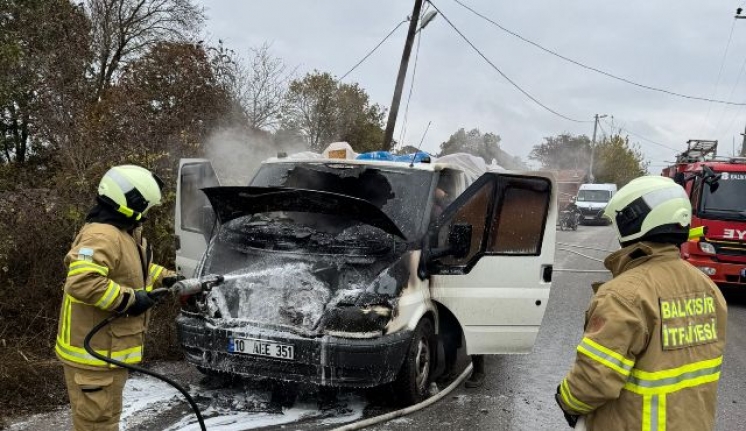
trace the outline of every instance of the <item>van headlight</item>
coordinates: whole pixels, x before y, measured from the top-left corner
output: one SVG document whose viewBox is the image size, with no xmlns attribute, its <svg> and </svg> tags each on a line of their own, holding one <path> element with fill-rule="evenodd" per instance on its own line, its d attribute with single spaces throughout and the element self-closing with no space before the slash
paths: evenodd
<svg viewBox="0 0 746 431">
<path fill-rule="evenodd" d="M 699 242 L 699 248 L 703 253 L 708 254 L 712 254 L 712 255 L 716 254 L 716 250 L 714 246 L 710 243 L 706 242 Z"/>
<path fill-rule="evenodd" d="M 392 315 L 392 308 L 387 305 L 346 306 L 338 305 L 326 311 L 321 328 L 326 332 L 343 333 L 381 333 L 391 319 Z"/>
</svg>

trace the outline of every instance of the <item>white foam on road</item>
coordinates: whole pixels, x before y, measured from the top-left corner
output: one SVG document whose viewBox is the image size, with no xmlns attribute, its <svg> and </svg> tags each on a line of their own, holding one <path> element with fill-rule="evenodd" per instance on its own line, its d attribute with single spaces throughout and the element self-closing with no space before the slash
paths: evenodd
<svg viewBox="0 0 746 431">
<path fill-rule="evenodd" d="M 268 410 L 266 404 L 272 394 L 266 391 L 236 388 L 210 389 L 195 386 L 189 391 L 203 409 L 202 414 L 209 431 L 245 431 L 264 427 L 289 424 L 309 420 L 319 420 L 322 425 L 340 424 L 354 421 L 362 418 L 366 403 L 360 396 L 352 394 L 341 394 L 334 408 L 320 411 L 315 400 L 301 400 L 291 407 L 275 413 Z M 157 416 L 161 411 L 179 403 L 184 403 L 183 397 L 176 389 L 161 381 L 148 376 L 134 376 L 129 379 L 125 387 L 123 411 L 120 423 L 120 429 L 124 429 L 143 423 Z M 190 412 L 164 431 L 199 431 L 200 427 L 193 412 Z M 204 405 L 207 398 L 209 406 Z"/>
<path fill-rule="evenodd" d="M 220 411 L 213 409 L 209 409 L 203 412 L 206 427 L 211 431 L 245 431 L 264 427 L 282 425 L 308 420 L 319 419 L 322 425 L 340 424 L 354 421 L 362 418 L 365 406 L 364 402 L 356 397 L 350 397 L 344 407 L 329 411 L 319 410 L 314 403 L 298 403 L 291 408 L 283 409 L 282 413 Z M 164 431 L 199 431 L 200 427 L 196 420 L 195 416 L 192 414 L 183 418 L 178 422 Z"/>
<path fill-rule="evenodd" d="M 126 429 L 135 422 L 142 422 L 142 419 L 154 416 L 161 410 L 178 402 L 182 396 L 176 389 L 164 382 L 149 376 L 133 376 L 128 379 L 124 390 L 123 399 L 123 409 L 120 420 L 120 429 Z"/>
<path fill-rule="evenodd" d="M 367 403 L 361 395 L 348 393 L 340 394 L 333 407 L 329 409 L 319 410 L 315 396 L 302 397 L 291 407 L 276 412 L 268 406 L 271 392 L 246 388 L 229 388 L 209 389 L 198 385 L 190 387 L 190 393 L 200 405 L 207 426 L 210 431 L 243 431 L 272 426 L 284 425 L 306 421 L 315 421 L 320 425 L 332 425 L 353 422 L 362 418 Z M 129 378 L 124 390 L 123 410 L 120 422 L 120 430 L 128 430 L 140 425 L 148 424 L 162 412 L 178 405 L 183 406 L 186 402 L 176 389 L 165 383 L 149 376 L 136 375 Z M 54 412 L 34 415 L 9 426 L 8 431 L 27 431 L 43 429 L 50 431 L 63 431 L 70 428 L 69 406 Z M 164 431 L 200 431 L 199 425 L 193 412 L 191 410 Z"/>
</svg>

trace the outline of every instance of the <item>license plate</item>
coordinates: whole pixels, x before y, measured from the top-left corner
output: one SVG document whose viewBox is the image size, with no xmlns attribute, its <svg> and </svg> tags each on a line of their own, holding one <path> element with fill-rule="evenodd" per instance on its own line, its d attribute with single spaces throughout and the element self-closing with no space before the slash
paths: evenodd
<svg viewBox="0 0 746 431">
<path fill-rule="evenodd" d="M 584 216 L 584 219 L 589 220 L 591 220 L 595 218 L 594 216 L 586 216 L 588 215 Z"/>
<path fill-rule="evenodd" d="M 294 346 L 290 345 L 280 344 L 258 339 L 242 339 L 236 338 L 234 339 L 229 339 L 228 348 L 228 353 L 236 353 L 260 356 L 289 360 L 294 360 Z"/>
</svg>

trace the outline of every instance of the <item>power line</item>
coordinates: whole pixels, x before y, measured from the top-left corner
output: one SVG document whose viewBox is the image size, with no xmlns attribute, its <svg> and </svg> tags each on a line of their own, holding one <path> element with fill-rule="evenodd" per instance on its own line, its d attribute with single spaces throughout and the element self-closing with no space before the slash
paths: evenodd
<svg viewBox="0 0 746 431">
<path fill-rule="evenodd" d="M 440 9 L 429 0 L 427 0 L 432 6 L 472 49 L 481 57 L 497 72 L 515 88 L 535 103 L 546 110 L 557 116 L 569 121 L 579 123 L 589 123 L 594 121 L 592 120 L 577 120 L 562 114 L 544 104 L 521 87 L 501 70 L 472 43 L 447 17 Z"/>
<path fill-rule="evenodd" d="M 408 112 L 413 91 L 414 87 L 417 68 L 419 54 L 422 37 L 422 29 L 421 29 L 417 36 L 417 46 L 415 52 L 415 56 L 412 74 L 404 115 L 402 126 L 400 133 L 399 139 L 399 143 L 403 145 L 404 140 L 406 137 L 406 131 L 408 119 Z M 422 19 L 427 11 L 429 4 L 426 4 L 426 6 L 421 13 L 419 22 L 422 22 Z"/>
<path fill-rule="evenodd" d="M 338 80 L 342 81 L 343 80 L 366 60 L 390 37 L 405 23 L 409 21 L 406 19 L 397 24 L 374 48 L 370 51 L 357 63 Z"/>
<path fill-rule="evenodd" d="M 637 138 L 647 142 L 667 149 L 673 151 L 678 152 L 680 151 L 676 149 L 656 141 L 650 139 L 644 136 L 639 134 L 632 131 L 626 127 L 620 125 L 615 127 L 620 130 L 624 130 L 627 134 L 637 137 Z M 602 121 L 609 123 L 605 119 Z"/>
<path fill-rule="evenodd" d="M 741 107 L 739 107 L 736 111 L 736 112 L 733 116 L 727 128 L 725 129 L 726 131 L 731 130 L 736 120 L 739 116 L 743 108 Z"/>
<path fill-rule="evenodd" d="M 732 97 L 741 81 L 742 76 L 746 70 L 746 58 L 745 56 L 742 63 L 736 80 L 729 94 L 729 98 Z M 722 111 L 719 119 L 714 130 L 718 131 L 726 114 L 726 107 L 724 107 Z M 736 113 L 733 117 L 730 125 L 732 125 L 733 121 L 737 116 L 741 109 L 740 106 Z"/>
<path fill-rule="evenodd" d="M 687 99 L 704 101 L 719 104 L 739 106 L 746 106 L 746 103 L 741 103 L 689 95 L 669 90 L 635 82 L 631 80 L 580 62 L 565 56 L 528 39 L 515 32 L 508 29 L 458 0 L 453 0 L 458 4 L 484 20 L 489 22 L 503 31 L 547 53 L 583 68 L 603 75 L 608 77 L 634 86 L 652 91 L 663 93 L 673 96 Z"/>
<path fill-rule="evenodd" d="M 730 29 L 729 35 L 725 50 L 722 57 L 717 78 L 716 83 L 713 90 L 712 96 L 713 98 L 717 96 L 717 92 L 722 76 L 722 74 L 733 35 L 736 22 L 735 17 L 732 21 L 732 25 Z M 708 121 L 712 106 L 712 103 L 709 102 L 707 112 L 700 126 L 700 134 L 701 136 L 702 129 L 707 122 Z"/>
<path fill-rule="evenodd" d="M 746 56 L 741 65 L 736 81 L 731 89 L 730 95 L 732 96 L 736 91 L 737 87 L 740 82 L 743 75 L 746 70 Z M 738 107 L 738 108 L 731 118 L 731 119 L 727 126 L 726 131 L 731 129 L 735 121 L 738 117 L 743 107 Z M 716 133 L 720 129 L 722 122 L 726 115 L 726 108 L 723 108 L 721 115 L 715 128 Z"/>
<path fill-rule="evenodd" d="M 604 139 L 609 138 L 612 136 L 608 134 L 607 134 L 602 124 L 600 122 L 599 124 L 599 128 L 600 128 L 602 133 L 604 137 Z M 613 133 L 613 130 L 612 131 Z"/>
</svg>

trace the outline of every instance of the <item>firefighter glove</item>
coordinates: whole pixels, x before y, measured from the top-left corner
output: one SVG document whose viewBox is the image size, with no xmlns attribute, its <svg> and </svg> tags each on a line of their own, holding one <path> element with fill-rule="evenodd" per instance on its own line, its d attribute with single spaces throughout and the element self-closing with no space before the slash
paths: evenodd
<svg viewBox="0 0 746 431">
<path fill-rule="evenodd" d="M 143 290 L 136 290 L 135 293 L 135 299 L 133 304 L 125 311 L 128 316 L 138 316 L 142 314 L 152 307 L 157 304 L 157 301 L 149 295 L 149 293 Z"/>
<path fill-rule="evenodd" d="M 579 418 L 579 416 L 566 412 L 561 401 L 560 397 L 560 386 L 558 385 L 556 394 L 555 395 L 555 399 L 557 403 L 560 407 L 563 412 L 566 421 L 571 428 L 575 428 Z"/>
<path fill-rule="evenodd" d="M 174 275 L 172 276 L 168 276 L 163 278 L 162 281 L 162 285 L 168 288 L 172 287 L 176 282 L 186 279 L 184 278 L 187 278 L 181 275 Z"/>
</svg>

